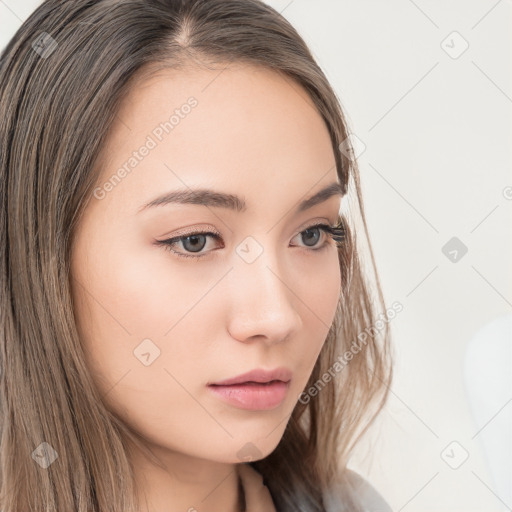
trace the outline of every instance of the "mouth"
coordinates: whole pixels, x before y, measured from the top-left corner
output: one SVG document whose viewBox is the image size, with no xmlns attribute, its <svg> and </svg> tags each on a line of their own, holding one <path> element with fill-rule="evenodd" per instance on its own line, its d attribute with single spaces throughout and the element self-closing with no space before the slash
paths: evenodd
<svg viewBox="0 0 512 512">
<path fill-rule="evenodd" d="M 267 386 L 277 382 L 283 382 L 285 381 L 277 380 L 271 380 L 273 381 L 265 382 L 249 381 L 241 382 L 233 384 L 208 384 L 211 386 L 215 386 L 220 387 L 218 386 L 227 387 L 232 387 L 246 385 L 250 385 Z"/>
<path fill-rule="evenodd" d="M 287 367 L 280 367 L 271 370 L 261 369 L 255 369 L 240 375 L 217 382 L 209 383 L 209 385 L 227 385 L 251 383 L 262 384 L 267 384 L 278 381 L 285 383 L 291 381 L 292 373 Z"/>
<path fill-rule="evenodd" d="M 290 382 L 284 382 L 280 380 L 272 380 L 267 382 L 259 382 L 249 381 L 232 384 L 211 384 L 207 386 L 216 396 L 232 406 L 242 409 L 249 410 L 269 410 L 277 408 L 283 402 L 287 395 Z"/>
</svg>

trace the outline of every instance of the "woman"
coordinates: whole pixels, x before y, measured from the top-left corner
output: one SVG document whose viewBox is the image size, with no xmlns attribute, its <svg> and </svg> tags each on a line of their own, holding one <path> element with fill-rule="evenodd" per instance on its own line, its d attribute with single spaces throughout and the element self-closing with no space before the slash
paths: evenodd
<svg viewBox="0 0 512 512">
<path fill-rule="evenodd" d="M 69 511 L 355 511 L 387 506 L 379 494 L 347 465 L 353 448 L 385 403 L 391 379 L 389 318 L 397 312 L 395 305 L 386 310 L 369 243 L 370 267 L 363 272 L 358 241 L 368 241 L 358 174 L 346 122 L 335 94 L 300 36 L 279 13 L 258 0 L 111 1 L 47 0 L 27 19 L 5 49 L 0 62 L 0 135 L 2 282 L 0 508 L 5 512 L 24 510 Z M 344 215 L 342 199 L 353 201 Z"/>
</svg>

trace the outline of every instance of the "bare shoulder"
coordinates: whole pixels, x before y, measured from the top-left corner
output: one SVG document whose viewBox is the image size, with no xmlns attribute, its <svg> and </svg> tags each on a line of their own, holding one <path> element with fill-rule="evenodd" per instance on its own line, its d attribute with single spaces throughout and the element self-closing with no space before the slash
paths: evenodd
<svg viewBox="0 0 512 512">
<path fill-rule="evenodd" d="M 381 494 L 363 477 L 353 470 L 347 469 L 346 474 L 350 484 L 357 494 L 364 508 L 365 512 L 392 512 L 390 505 L 385 500 Z"/>
</svg>

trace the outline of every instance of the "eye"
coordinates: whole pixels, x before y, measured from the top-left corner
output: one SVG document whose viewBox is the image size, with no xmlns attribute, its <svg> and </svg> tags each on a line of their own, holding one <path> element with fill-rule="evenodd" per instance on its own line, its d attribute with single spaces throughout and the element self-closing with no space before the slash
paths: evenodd
<svg viewBox="0 0 512 512">
<path fill-rule="evenodd" d="M 311 250 L 320 250 L 331 245 L 330 239 L 334 239 L 337 244 L 342 239 L 344 231 L 343 231 L 341 223 L 335 226 L 331 226 L 327 224 L 318 223 L 308 227 L 298 234 L 306 241 L 306 247 L 316 247 Z M 317 247 L 322 231 L 325 235 L 326 239 L 324 243 Z"/>
<path fill-rule="evenodd" d="M 183 235 L 159 241 L 155 241 L 155 244 L 162 245 L 165 249 L 169 250 L 179 257 L 192 258 L 198 259 L 205 256 L 205 254 L 201 252 L 206 245 L 207 239 L 210 238 L 219 241 L 223 240 L 218 232 L 208 232 L 197 231 Z M 181 244 L 181 246 L 186 252 L 175 251 L 175 247 Z M 194 253 L 198 253 L 197 257 Z"/>
<path fill-rule="evenodd" d="M 179 257 L 199 259 L 207 255 L 212 251 L 201 252 L 207 244 L 208 237 L 217 241 L 223 241 L 221 236 L 218 232 L 202 231 L 197 231 L 168 239 L 155 241 L 154 244 L 163 247 Z M 306 242 L 306 247 L 309 247 L 311 251 L 317 251 L 332 245 L 331 240 L 334 240 L 336 245 L 340 245 L 343 242 L 345 233 L 343 224 L 331 225 L 318 223 L 308 227 L 295 236 L 301 235 Z M 327 240 L 318 247 L 318 241 L 322 232 L 327 236 Z M 185 252 L 174 250 L 180 243 Z"/>
</svg>

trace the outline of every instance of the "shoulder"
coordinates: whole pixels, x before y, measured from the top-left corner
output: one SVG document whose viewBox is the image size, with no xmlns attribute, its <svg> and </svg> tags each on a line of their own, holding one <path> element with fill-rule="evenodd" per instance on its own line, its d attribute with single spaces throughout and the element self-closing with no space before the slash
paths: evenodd
<svg viewBox="0 0 512 512">
<path fill-rule="evenodd" d="M 347 478 L 350 484 L 358 496 L 364 508 L 365 512 L 392 512 L 390 505 L 385 500 L 379 492 L 364 478 L 353 470 L 347 469 L 346 472 Z"/>
<path fill-rule="evenodd" d="M 370 482 L 354 471 L 346 468 L 337 483 L 324 494 L 324 502 L 328 512 L 348 512 L 355 509 L 367 512 L 393 512 L 390 506 L 382 496 L 370 483 Z"/>
</svg>

